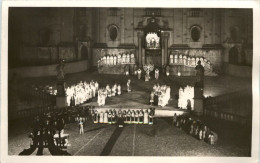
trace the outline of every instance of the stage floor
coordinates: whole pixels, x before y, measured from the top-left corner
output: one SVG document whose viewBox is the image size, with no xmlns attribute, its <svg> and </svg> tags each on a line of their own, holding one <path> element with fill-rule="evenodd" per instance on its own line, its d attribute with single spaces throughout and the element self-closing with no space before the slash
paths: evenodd
<svg viewBox="0 0 260 163">
<path fill-rule="evenodd" d="M 106 99 L 106 103 L 105 106 L 98 106 L 97 99 L 98 98 L 93 98 L 91 102 L 82 105 L 82 106 L 86 106 L 90 105 L 95 107 L 99 112 L 101 111 L 105 111 L 110 109 L 114 109 L 119 110 L 117 109 L 125 110 L 129 110 L 127 109 L 133 110 L 148 109 L 152 107 L 155 108 L 155 117 L 172 117 L 175 113 L 178 115 L 182 114 L 186 112 L 186 110 L 179 109 L 178 110 L 177 105 L 176 101 L 178 101 L 172 97 L 170 99 L 168 103 L 165 107 L 157 106 L 151 106 L 148 104 L 149 100 L 149 92 L 134 90 L 132 92 L 128 92 L 124 90 L 121 95 L 113 96 Z M 172 92 L 171 96 L 174 96 Z"/>
<path fill-rule="evenodd" d="M 136 76 L 110 75 L 85 72 L 66 75 L 66 82 L 67 86 L 83 81 L 98 81 L 101 87 L 105 87 L 107 84 L 111 85 L 115 83 L 122 85 L 122 95 L 108 98 L 104 107 L 96 107 L 100 109 L 116 108 L 139 109 L 151 108 L 148 104 L 149 94 L 152 89 L 153 85 L 157 83 L 169 85 L 171 88 L 171 98 L 168 105 L 163 108 L 156 107 L 157 124 L 151 125 L 128 125 L 121 130 L 115 125 L 101 124 L 94 124 L 89 121 L 85 124 L 85 135 L 79 135 L 78 123 L 67 124 L 65 127 L 65 133 L 70 135 L 70 140 L 71 146 L 67 149 L 71 155 L 88 156 L 97 156 L 101 155 L 118 156 L 250 156 L 250 140 L 248 136 L 250 132 L 238 126 L 233 127 L 229 124 L 212 121 L 211 128 L 219 134 L 219 141 L 217 145 L 211 146 L 204 142 L 198 140 L 185 133 L 184 131 L 171 125 L 170 119 L 165 116 L 172 116 L 174 112 L 181 111 L 177 109 L 177 100 L 176 96 L 180 87 L 194 84 L 195 79 L 192 77 L 160 77 L 159 80 L 155 80 L 153 75 L 151 81 L 145 83 L 144 79 L 138 80 Z M 240 78 L 224 76 L 218 77 L 205 77 L 204 83 L 205 83 L 204 91 L 205 95 L 215 96 L 236 91 L 247 88 L 251 88 L 251 80 L 247 78 Z M 8 125 L 8 155 L 17 155 L 25 149 L 29 147 L 30 140 L 27 135 L 31 132 L 31 128 L 27 118 L 20 122 L 14 121 Z M 56 77 L 44 77 L 40 78 L 29 78 L 21 80 L 19 86 L 30 85 L 34 84 L 37 85 L 55 85 Z M 133 92 L 129 93 L 126 92 L 126 82 L 130 78 Z M 97 105 L 95 97 L 91 102 L 83 105 Z M 47 149 L 44 148 L 43 155 L 50 155 Z"/>
</svg>

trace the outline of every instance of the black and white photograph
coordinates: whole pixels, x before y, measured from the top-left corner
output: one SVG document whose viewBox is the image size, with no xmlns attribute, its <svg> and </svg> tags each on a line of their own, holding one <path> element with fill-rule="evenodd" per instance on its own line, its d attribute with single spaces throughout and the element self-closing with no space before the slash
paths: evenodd
<svg viewBox="0 0 260 163">
<path fill-rule="evenodd" d="M 1 137 L 2 154 L 13 161 L 36 159 L 44 160 L 45 156 L 52 161 L 58 161 L 59 155 L 64 161 L 75 162 L 77 157 L 82 161 L 92 159 L 94 155 L 98 160 L 115 158 L 138 162 L 145 158 L 153 162 L 163 162 L 163 158 L 171 160 L 177 158 L 208 158 L 212 162 L 220 162 L 219 158 L 239 158 L 246 162 L 258 162 L 259 134 L 259 61 L 259 42 L 259 33 L 255 33 L 256 19 L 260 4 L 252 1 L 256 6 L 224 7 L 202 6 L 177 6 L 164 4 L 161 8 L 158 0 L 158 6 L 135 6 L 119 5 L 110 1 L 113 4 L 83 5 L 72 4 L 62 5 L 58 2 L 52 7 L 49 3 L 35 6 L 28 3 L 18 5 L 14 2 L 4 6 L 2 25 L 2 42 L 1 69 L 5 66 L 5 72 L 1 74 L 1 80 L 4 80 L 5 87 L 1 84 L 1 102 Z"/>
</svg>

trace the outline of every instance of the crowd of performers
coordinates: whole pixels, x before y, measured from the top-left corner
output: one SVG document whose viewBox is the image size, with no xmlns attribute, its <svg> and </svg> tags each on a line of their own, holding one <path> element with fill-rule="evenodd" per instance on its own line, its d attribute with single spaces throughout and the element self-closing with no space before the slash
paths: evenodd
<svg viewBox="0 0 260 163">
<path fill-rule="evenodd" d="M 108 65 L 112 65 L 129 64 L 134 64 L 135 62 L 135 55 L 133 54 L 119 54 L 121 53 L 113 55 L 108 54 L 100 58 L 97 63 L 98 65 L 98 67 L 106 65 L 106 66 Z"/>
<path fill-rule="evenodd" d="M 129 110 L 131 109 L 126 110 L 118 109 L 120 110 L 112 109 L 114 110 L 111 109 L 103 111 L 99 111 L 95 109 L 94 108 L 91 112 L 92 118 L 94 123 L 98 123 L 113 124 L 120 123 L 121 125 L 126 124 L 153 124 L 153 119 L 155 112 L 155 108 L 152 108 L 148 109 L 141 109 Z"/>
<path fill-rule="evenodd" d="M 89 82 L 81 82 L 71 86 L 66 89 L 67 98 L 67 102 L 68 106 L 75 106 L 83 103 L 88 101 L 93 98 L 96 97 L 97 94 L 99 89 L 99 83 L 92 80 L 92 81 L 88 83 Z"/>
<path fill-rule="evenodd" d="M 176 113 L 175 113 L 173 117 L 173 125 L 177 127 L 182 129 L 188 134 L 199 140 L 204 141 L 212 145 L 216 144 L 216 143 L 218 139 L 218 135 L 214 132 L 208 127 L 199 120 L 194 120 L 190 117 L 181 115 L 177 116 Z"/>
<path fill-rule="evenodd" d="M 192 57 L 187 55 L 181 54 L 176 54 L 174 55 L 172 54 L 168 57 L 170 57 L 169 64 L 171 65 L 175 64 L 188 66 L 195 67 L 198 61 L 201 61 L 202 66 L 206 68 L 204 69 L 212 69 L 212 66 L 210 61 L 205 58 L 201 57 Z"/>
<path fill-rule="evenodd" d="M 170 97 L 170 90 L 171 92 L 170 86 L 164 85 L 157 84 L 153 86 L 153 90 L 151 92 L 149 102 L 151 106 L 161 106 L 163 107 L 167 105 L 169 101 Z"/>
<path fill-rule="evenodd" d="M 187 85 L 187 86 L 183 88 L 179 88 L 179 92 L 178 107 L 181 109 L 193 110 L 194 106 L 194 87 L 192 86 Z"/>
<path fill-rule="evenodd" d="M 119 95 L 121 95 L 122 91 L 121 93 L 121 86 L 120 84 L 116 84 L 116 83 L 110 87 L 108 83 L 107 86 L 104 88 L 100 88 L 98 91 L 98 98 L 97 102 L 99 106 L 104 106 L 105 104 L 106 98 L 109 97 L 107 98 Z"/>
</svg>

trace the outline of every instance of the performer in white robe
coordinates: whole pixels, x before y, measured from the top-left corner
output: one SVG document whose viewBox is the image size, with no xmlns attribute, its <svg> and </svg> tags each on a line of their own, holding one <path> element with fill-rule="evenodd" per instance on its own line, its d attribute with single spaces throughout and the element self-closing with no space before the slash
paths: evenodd
<svg viewBox="0 0 260 163">
<path fill-rule="evenodd" d="M 117 65 L 117 56 L 115 55 L 113 59 L 113 65 Z"/>
<path fill-rule="evenodd" d="M 133 109 L 131 112 L 131 122 L 129 123 L 134 124 L 136 122 L 135 117 L 135 111 Z"/>
<path fill-rule="evenodd" d="M 119 54 L 117 58 L 117 64 L 121 64 L 122 60 L 121 62 L 121 55 Z"/>
<path fill-rule="evenodd" d="M 115 96 L 116 94 L 117 85 L 116 84 L 112 87 L 111 92 L 112 90 L 111 96 Z"/>
<path fill-rule="evenodd" d="M 102 110 L 99 115 L 99 123 L 104 123 L 104 114 Z"/>
<path fill-rule="evenodd" d="M 102 104 L 102 95 L 101 90 L 98 90 L 98 97 L 97 102 L 100 107 Z"/>
<path fill-rule="evenodd" d="M 131 81 L 132 80 L 128 79 L 127 86 L 127 92 L 131 92 L 131 84 L 130 86 Z"/>
<path fill-rule="evenodd" d="M 157 68 L 155 71 L 155 79 L 157 80 L 159 77 L 159 70 Z"/>
<path fill-rule="evenodd" d="M 113 59 L 114 61 L 114 58 L 111 54 L 110 59 L 110 65 L 113 65 L 114 63 Z"/>
<path fill-rule="evenodd" d="M 121 63 L 124 64 L 126 63 L 126 55 L 124 54 L 123 53 Z"/>
<path fill-rule="evenodd" d="M 185 54 L 183 57 L 183 65 L 185 65 L 186 67 L 187 63 L 187 58 Z"/>
<path fill-rule="evenodd" d="M 144 115 L 144 124 L 148 124 L 148 112 L 149 111 L 145 110 Z"/>
<path fill-rule="evenodd" d="M 170 56 L 170 64 L 173 64 L 174 63 L 174 59 L 172 53 Z"/>
<path fill-rule="evenodd" d="M 137 71 L 138 80 L 139 79 L 141 79 L 141 71 L 140 67 Z"/>
<path fill-rule="evenodd" d="M 139 116 L 139 112 L 138 109 L 135 113 L 135 124 L 138 124 L 140 119 Z"/>
<path fill-rule="evenodd" d="M 154 94 L 153 90 L 150 94 L 150 100 L 149 103 L 150 101 L 150 106 L 154 106 Z"/>
<path fill-rule="evenodd" d="M 129 64 L 130 62 L 130 55 L 128 53 L 126 56 L 126 64 Z"/>
<path fill-rule="evenodd" d="M 135 58 L 134 54 L 131 54 L 131 63 L 134 64 L 135 64 Z"/>
<path fill-rule="evenodd" d="M 132 114 L 130 110 L 128 110 L 127 113 L 127 123 L 130 124 L 131 122 L 131 116 Z"/>
<path fill-rule="evenodd" d="M 174 64 L 178 64 L 179 61 L 178 56 L 176 53 L 174 56 Z"/>
<path fill-rule="evenodd" d="M 117 94 L 120 95 L 121 95 L 121 86 L 122 85 L 118 84 L 117 89 Z"/>
<path fill-rule="evenodd" d="M 104 114 L 104 123 L 108 123 L 108 112 L 107 110 Z"/>
</svg>

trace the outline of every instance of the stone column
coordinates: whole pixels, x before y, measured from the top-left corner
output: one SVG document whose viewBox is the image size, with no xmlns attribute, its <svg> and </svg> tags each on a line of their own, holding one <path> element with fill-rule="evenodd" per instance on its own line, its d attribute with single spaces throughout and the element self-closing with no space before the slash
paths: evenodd
<svg viewBox="0 0 260 163">
<path fill-rule="evenodd" d="M 199 116 L 203 115 L 203 98 L 204 100 L 203 91 L 203 87 L 201 86 L 196 86 L 195 84 L 194 91 L 194 113 Z"/>
<path fill-rule="evenodd" d="M 142 62 L 142 44 L 143 32 L 138 32 L 137 36 L 138 34 L 138 53 L 137 57 L 138 65 L 141 66 Z"/>
<path fill-rule="evenodd" d="M 168 63 L 168 45 L 169 33 L 167 32 L 163 32 L 162 35 L 162 66 L 163 66 Z"/>
</svg>

